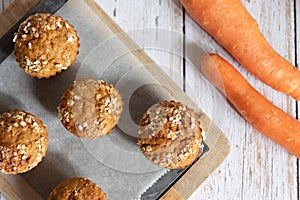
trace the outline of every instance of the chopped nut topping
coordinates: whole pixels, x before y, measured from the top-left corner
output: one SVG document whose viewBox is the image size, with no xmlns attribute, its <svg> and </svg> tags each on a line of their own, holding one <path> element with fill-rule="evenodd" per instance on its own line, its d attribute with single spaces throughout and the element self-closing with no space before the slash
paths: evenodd
<svg viewBox="0 0 300 200">
<path fill-rule="evenodd" d="M 17 33 L 15 35 L 13 40 L 15 43 L 15 51 L 16 59 L 20 66 L 24 71 L 32 76 L 40 78 L 48 78 L 68 68 L 77 57 L 79 45 L 78 43 L 79 39 L 76 32 L 73 27 L 69 26 L 67 21 L 60 17 L 51 14 L 39 13 L 29 17 L 28 19 L 21 23 Z M 40 63 L 27 62 L 31 60 L 38 61 Z M 69 42 L 66 44 L 66 36 L 70 36 L 68 38 Z M 26 57 L 28 57 L 28 61 L 24 61 Z M 54 64 L 58 62 L 58 66 Z M 70 28 L 66 28 L 67 25 Z"/>
<path fill-rule="evenodd" d="M 165 168 L 181 168 L 190 164 L 196 158 L 202 147 L 202 138 L 200 125 L 197 114 L 193 110 L 178 102 L 172 101 L 164 101 L 154 105 L 146 111 L 141 120 L 138 133 L 138 144 L 145 155 L 151 162 Z"/>
<path fill-rule="evenodd" d="M 59 64 L 55 64 L 56 69 L 57 68 L 61 68 L 62 66 L 62 64 L 58 63 Z"/>
<path fill-rule="evenodd" d="M 6 112 L 0 115 L 0 124 L 3 124 L 0 128 L 0 137 L 8 137 L 5 143 L 0 143 L 0 170 L 4 173 L 12 174 L 21 173 L 29 170 L 37 165 L 45 154 L 47 148 L 48 140 L 48 136 L 45 127 L 40 120 L 31 114 L 20 110 L 15 110 Z M 39 161 L 35 161 L 26 158 L 33 156 L 35 153 L 40 155 Z M 35 129 L 39 130 L 38 134 Z M 1 133 L 4 134 L 6 135 L 1 135 Z"/>
<path fill-rule="evenodd" d="M 15 43 L 18 36 L 19 35 L 15 34 L 13 40 L 14 44 Z"/>
<path fill-rule="evenodd" d="M 22 127 L 26 126 L 26 122 L 22 121 L 21 120 L 20 124 Z"/>
<path fill-rule="evenodd" d="M 59 117 L 64 126 L 71 132 L 80 137 L 99 137 L 109 133 L 109 132 L 117 123 L 120 117 L 122 111 L 122 107 L 123 103 L 120 95 L 117 90 L 114 89 L 113 85 L 106 83 L 102 81 L 98 81 L 91 79 L 80 79 L 82 80 L 74 81 L 73 83 L 65 92 L 61 99 L 60 107 L 59 105 L 58 109 Z M 114 103 L 112 103 L 111 99 L 114 99 Z"/>
</svg>

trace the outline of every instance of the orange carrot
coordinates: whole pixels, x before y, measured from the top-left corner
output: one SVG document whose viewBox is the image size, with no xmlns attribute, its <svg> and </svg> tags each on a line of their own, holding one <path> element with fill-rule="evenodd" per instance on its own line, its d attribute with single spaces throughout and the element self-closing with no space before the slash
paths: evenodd
<svg viewBox="0 0 300 200">
<path fill-rule="evenodd" d="M 299 158 L 300 158 L 300 122 L 283 111 L 274 105 L 251 86 L 246 80 L 234 67 L 221 57 L 215 54 L 204 57 L 201 61 L 201 69 L 203 74 L 221 91 L 225 94 L 227 98 L 241 115 L 246 120 L 257 130 L 277 143 Z"/>
<path fill-rule="evenodd" d="M 233 57 L 249 71 L 265 83 L 278 90 L 292 96 L 297 100 L 300 100 L 300 71 L 281 56 L 272 48 L 260 31 L 257 23 L 248 12 L 240 0 L 180 0 L 187 11 L 196 22 L 216 39 Z"/>
</svg>

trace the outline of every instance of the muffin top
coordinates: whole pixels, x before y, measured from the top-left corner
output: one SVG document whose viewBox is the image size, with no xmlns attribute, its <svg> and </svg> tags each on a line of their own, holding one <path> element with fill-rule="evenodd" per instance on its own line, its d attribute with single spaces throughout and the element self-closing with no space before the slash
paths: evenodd
<svg viewBox="0 0 300 200">
<path fill-rule="evenodd" d="M 55 75 L 63 70 L 67 69 L 73 62 L 75 60 L 78 53 L 79 45 L 79 38 L 73 26 L 66 20 L 61 17 L 46 13 L 38 13 L 31 16 L 21 23 L 18 30 L 15 34 L 14 39 L 16 60 L 24 71 L 34 77 L 41 78 L 48 78 Z"/>
<path fill-rule="evenodd" d="M 146 157 L 148 159 L 155 164 L 165 168 L 182 168 L 191 164 L 198 156 L 203 146 L 202 139 L 203 141 L 202 130 L 200 127 L 200 123 L 197 115 L 193 110 L 179 102 L 171 101 L 164 101 L 150 107 L 144 114 L 139 124 L 138 139 L 138 144 Z"/>
<path fill-rule="evenodd" d="M 5 173 L 14 174 L 26 172 L 36 166 L 42 159 L 46 153 L 48 142 L 48 135 L 46 131 L 46 126 L 35 116 L 27 112 L 20 110 L 14 110 L 8 111 L 0 115 L 0 168 L 1 172 Z"/>
<path fill-rule="evenodd" d="M 71 200 L 69 199 L 76 200 L 106 200 L 106 194 L 94 183 L 86 178 L 71 178 L 73 179 L 69 179 L 65 180 L 56 186 L 50 194 L 48 198 L 48 200 Z"/>
<path fill-rule="evenodd" d="M 109 133 L 119 121 L 123 108 L 123 102 L 121 96 L 111 83 L 109 84 L 101 80 L 87 79 L 79 79 L 81 80 L 74 81 L 64 93 L 61 99 L 60 104 L 58 107 L 58 112 L 59 118 L 67 130 L 80 137 L 89 138 L 101 137 Z"/>
</svg>

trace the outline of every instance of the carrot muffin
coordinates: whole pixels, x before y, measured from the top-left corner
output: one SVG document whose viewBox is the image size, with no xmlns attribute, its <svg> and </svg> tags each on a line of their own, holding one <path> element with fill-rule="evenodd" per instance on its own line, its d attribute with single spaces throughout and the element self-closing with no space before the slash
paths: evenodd
<svg viewBox="0 0 300 200">
<path fill-rule="evenodd" d="M 48 142 L 48 135 L 46 131 L 46 126 L 42 122 L 42 121 L 32 114 L 21 110 L 14 110 L 8 111 L 0 115 L 0 169 L 2 173 L 10 174 L 14 174 L 21 173 L 28 171 L 37 166 L 42 159 L 46 153 Z"/>
<path fill-rule="evenodd" d="M 76 200 L 106 200 L 106 194 L 94 183 L 86 178 L 71 178 L 73 179 L 69 179 L 65 180 L 56 186 L 50 194 L 48 198 L 48 200 L 71 200 L 69 199 Z"/>
<path fill-rule="evenodd" d="M 123 103 L 122 98 L 117 89 L 116 90 L 112 84 L 109 84 L 101 80 L 87 79 L 79 79 L 81 80 L 74 81 L 64 93 L 58 107 L 58 115 L 60 120 L 66 129 L 79 137 L 86 138 L 94 138 L 103 136 L 109 133 L 119 121 L 123 108 Z"/>
<path fill-rule="evenodd" d="M 202 150 L 203 144 L 202 142 L 203 138 L 199 120 L 197 115 L 193 110 L 179 102 L 171 101 L 163 101 L 152 106 L 145 112 L 139 124 L 138 137 L 138 144 L 141 150 L 148 160 L 157 165 L 164 168 L 168 168 L 172 169 L 177 168 L 183 168 L 191 164 L 198 156 Z"/>
<path fill-rule="evenodd" d="M 75 29 L 69 22 L 61 17 L 46 13 L 38 13 L 31 16 L 21 23 L 14 37 L 16 61 L 17 61 L 22 69 L 33 77 L 42 78 L 48 78 L 55 75 L 63 70 L 66 70 L 73 62 L 75 60 L 78 53 L 79 45 L 79 38 Z"/>
</svg>

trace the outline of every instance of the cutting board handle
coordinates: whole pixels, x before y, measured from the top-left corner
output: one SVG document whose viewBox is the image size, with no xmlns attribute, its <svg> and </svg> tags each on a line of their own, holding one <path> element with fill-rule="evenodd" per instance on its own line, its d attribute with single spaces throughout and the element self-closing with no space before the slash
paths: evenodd
<svg viewBox="0 0 300 200">
<path fill-rule="evenodd" d="M 5 10 L 0 13 L 0 17 L 1 21 L 0 26 L 0 38 L 2 38 L 4 34 L 6 34 L 25 14 L 40 1 L 38 0 L 30 0 L 22 1 L 14 0 Z"/>
<path fill-rule="evenodd" d="M 22 200 L 22 198 L 17 194 L 15 190 L 8 182 L 4 177 L 0 175 L 0 190 L 3 195 L 9 200 Z"/>
<path fill-rule="evenodd" d="M 172 187 L 159 199 L 162 200 L 185 200 L 174 187 Z"/>
</svg>

